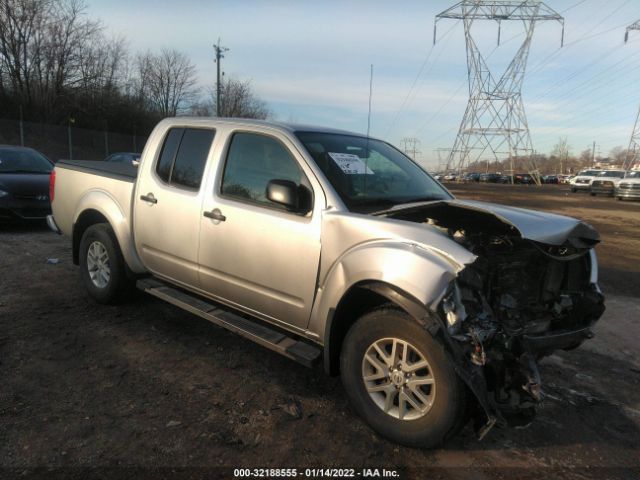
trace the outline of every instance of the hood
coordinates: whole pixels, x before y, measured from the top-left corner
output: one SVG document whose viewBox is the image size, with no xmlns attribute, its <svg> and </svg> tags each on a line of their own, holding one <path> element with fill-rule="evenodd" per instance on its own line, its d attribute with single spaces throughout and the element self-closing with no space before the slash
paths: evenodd
<svg viewBox="0 0 640 480">
<path fill-rule="evenodd" d="M 48 195 L 49 191 L 49 181 L 50 175 L 46 173 L 33 173 L 29 174 L 25 173 L 15 174 L 0 173 L 0 189 L 8 192 L 13 195 L 23 196 Z"/>
<path fill-rule="evenodd" d="M 463 207 L 489 213 L 517 229 L 523 238 L 550 245 L 562 245 L 571 240 L 579 240 L 592 244 L 599 242 L 599 234 L 592 226 L 577 219 L 571 217 L 526 209 L 476 201 L 464 201 L 456 200 L 449 203 Z"/>
<path fill-rule="evenodd" d="M 626 178 L 622 179 L 619 179 L 619 182 L 617 183 L 625 183 L 636 184 L 640 184 L 640 178 Z"/>
<path fill-rule="evenodd" d="M 472 222 L 481 228 L 485 224 L 487 228 L 492 224 L 500 223 L 512 232 L 519 234 L 522 238 L 545 244 L 556 246 L 569 245 L 579 248 L 586 248 L 594 246 L 599 240 L 599 235 L 593 227 L 577 219 L 560 215 L 477 201 L 446 200 L 416 204 L 402 205 L 378 214 L 386 217 L 416 221 L 429 218 L 437 219 L 439 224 L 448 228 L 455 228 L 463 217 L 467 224 Z"/>
</svg>

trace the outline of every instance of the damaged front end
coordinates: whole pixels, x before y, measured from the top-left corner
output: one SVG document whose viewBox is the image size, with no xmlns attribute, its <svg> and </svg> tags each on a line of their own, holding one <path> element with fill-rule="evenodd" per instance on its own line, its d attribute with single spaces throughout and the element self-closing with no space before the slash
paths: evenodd
<svg viewBox="0 0 640 480">
<path fill-rule="evenodd" d="M 477 256 L 476 261 L 465 267 L 451 283 L 437 310 L 446 327 L 443 338 L 456 364 L 457 371 L 476 396 L 481 407 L 475 423 L 479 436 L 484 436 L 494 424 L 517 426 L 527 426 L 535 415 L 537 405 L 543 400 L 544 394 L 537 363 L 543 357 L 558 349 L 571 350 L 593 335 L 591 328 L 604 311 L 604 300 L 597 285 L 597 268 L 593 248 L 598 241 L 597 233 L 591 227 L 574 219 L 549 215 L 547 224 L 540 227 L 546 236 L 525 235 L 523 231 L 536 231 L 531 225 L 521 226 L 517 221 L 527 217 L 529 211 L 467 202 L 452 201 L 435 203 L 384 213 L 389 217 L 428 224 L 442 232 Z M 546 214 L 535 214 L 542 222 Z"/>
</svg>

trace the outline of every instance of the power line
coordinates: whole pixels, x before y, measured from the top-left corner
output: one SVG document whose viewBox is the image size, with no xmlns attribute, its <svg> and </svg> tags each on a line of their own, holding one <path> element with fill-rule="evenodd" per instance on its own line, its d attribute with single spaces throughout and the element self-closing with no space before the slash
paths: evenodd
<svg viewBox="0 0 640 480">
<path fill-rule="evenodd" d="M 435 48 L 435 45 L 431 45 L 430 49 L 417 74 L 413 81 L 409 91 L 405 97 L 400 107 L 397 111 L 394 117 L 385 134 L 385 138 L 389 135 L 393 128 L 400 114 L 403 110 L 412 94 L 418 81 L 422 75 L 423 72 Z M 443 39 L 446 39 L 448 35 L 452 32 L 458 22 L 448 30 L 443 37 Z"/>
<path fill-rule="evenodd" d="M 546 63 L 562 51 L 566 52 L 572 47 L 584 41 L 620 28 L 617 26 L 601 32 L 589 35 L 589 32 L 593 32 L 594 30 L 605 22 L 626 5 L 631 0 L 625 0 L 609 14 L 600 20 L 592 27 L 586 29 L 584 34 L 577 39 L 564 45 L 562 49 L 556 49 L 549 55 L 534 65 L 532 67 L 529 71 L 529 76 L 539 72 Z"/>
</svg>

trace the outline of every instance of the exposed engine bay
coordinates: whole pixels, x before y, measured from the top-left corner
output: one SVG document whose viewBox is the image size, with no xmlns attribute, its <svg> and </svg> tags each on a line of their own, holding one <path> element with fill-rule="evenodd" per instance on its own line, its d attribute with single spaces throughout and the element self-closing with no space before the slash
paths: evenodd
<svg viewBox="0 0 640 480">
<path fill-rule="evenodd" d="M 457 371 L 478 399 L 480 406 L 476 427 L 481 438 L 494 425 L 527 426 L 535 415 L 536 407 L 545 397 L 537 363 L 543 357 L 558 349 L 573 349 L 592 336 L 591 327 L 604 312 L 603 297 L 597 286 L 591 282 L 591 250 L 598 242 L 597 233 L 590 226 L 578 222 L 563 239 L 553 238 L 553 243 L 546 243 L 524 237 L 521 231 L 506 219 L 488 211 L 482 212 L 464 205 L 447 202 L 433 203 L 384 213 L 388 217 L 427 224 L 439 230 L 477 256 L 476 261 L 462 270 L 450 286 L 439 306 L 439 314 L 447 329 L 443 339 L 457 363 Z"/>
</svg>

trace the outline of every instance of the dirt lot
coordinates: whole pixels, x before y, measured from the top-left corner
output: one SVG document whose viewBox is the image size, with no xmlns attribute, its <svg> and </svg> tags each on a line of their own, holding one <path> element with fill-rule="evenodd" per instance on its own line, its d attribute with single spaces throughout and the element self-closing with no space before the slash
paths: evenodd
<svg viewBox="0 0 640 480">
<path fill-rule="evenodd" d="M 384 467 L 396 469 L 407 478 L 476 478 L 638 478 L 640 474 L 640 323 L 640 204 L 568 193 L 564 187 L 547 187 L 465 185 L 452 187 L 457 196 L 541 209 L 580 217 L 596 226 L 604 239 L 599 249 L 602 286 L 608 296 L 608 310 L 596 330 L 596 338 L 576 351 L 559 353 L 545 360 L 541 368 L 548 398 L 535 423 L 526 430 L 494 430 L 480 443 L 469 426 L 443 449 L 428 451 L 400 447 L 376 436 L 350 409 L 338 379 L 325 377 L 321 369 L 310 370 L 155 299 L 139 295 L 132 303 L 118 307 L 98 306 L 87 297 L 71 259 L 69 241 L 38 226 L 0 226 L 0 477 L 93 478 L 233 478 L 233 467 Z M 47 264 L 48 258 L 59 258 L 59 264 Z"/>
</svg>

